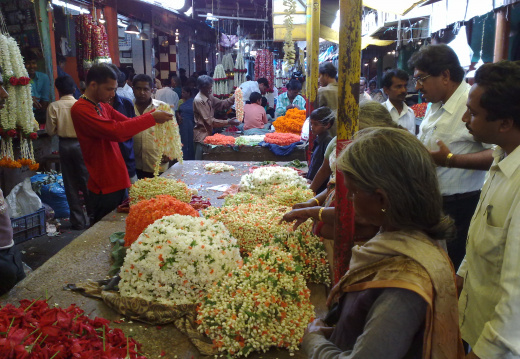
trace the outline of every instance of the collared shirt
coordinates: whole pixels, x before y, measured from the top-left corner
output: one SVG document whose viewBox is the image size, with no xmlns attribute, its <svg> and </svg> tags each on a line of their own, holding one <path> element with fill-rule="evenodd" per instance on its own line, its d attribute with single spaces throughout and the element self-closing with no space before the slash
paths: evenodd
<svg viewBox="0 0 520 359">
<path fill-rule="evenodd" d="M 77 138 L 76 132 L 74 126 L 71 116 L 71 109 L 77 100 L 71 95 L 61 96 L 60 100 L 50 103 L 47 109 L 46 132 L 51 136 L 56 134 L 60 137 L 71 138 Z"/>
<path fill-rule="evenodd" d="M 306 108 L 306 102 L 304 98 L 300 95 L 297 95 L 292 102 L 290 101 L 288 97 L 287 92 L 284 93 L 278 96 L 277 100 L 277 104 L 275 112 L 275 119 L 279 117 L 284 116 L 286 112 L 286 107 L 290 105 L 295 105 L 298 109 L 303 110 Z"/>
<path fill-rule="evenodd" d="M 133 137 L 128 140 L 123 142 L 119 142 L 119 147 L 127 168 L 128 173 L 130 178 L 133 178 L 136 174 L 135 158 L 133 146 Z M 136 116 L 133 103 L 130 99 L 120 96 L 116 93 L 114 97 L 112 107 L 117 111 L 125 116 L 129 118 L 133 118 Z"/>
<path fill-rule="evenodd" d="M 178 109 L 179 97 L 177 93 L 170 87 L 165 87 L 156 91 L 155 99 L 166 103 L 171 107 L 174 112 Z"/>
<path fill-rule="evenodd" d="M 412 109 L 410 108 L 403 101 L 403 108 L 400 114 L 398 111 L 388 98 L 388 100 L 384 104 L 388 110 L 394 122 L 406 129 L 414 135 L 416 134 L 415 115 Z"/>
<path fill-rule="evenodd" d="M 44 73 L 36 71 L 35 76 L 30 82 L 31 86 L 31 95 L 37 98 L 41 101 L 45 101 L 50 102 L 50 81 L 48 76 Z"/>
<path fill-rule="evenodd" d="M 213 96 L 207 97 L 203 94 L 200 91 L 195 97 L 193 105 L 195 125 L 194 132 L 194 141 L 196 142 L 203 143 L 205 137 L 213 135 L 213 127 L 224 127 L 228 125 L 228 121 L 216 119 L 214 117 L 214 112 L 230 107 L 233 103 L 233 100 L 229 99 L 224 100 L 220 100 Z"/>
<path fill-rule="evenodd" d="M 155 120 L 151 114 L 147 114 L 130 119 L 116 111 L 109 105 L 102 103 L 97 105 L 81 97 L 71 109 L 71 115 L 87 169 L 89 173 L 88 188 L 91 192 L 107 194 L 130 187 L 130 179 L 118 143 L 128 140 L 137 133 L 155 125 Z"/>
<path fill-rule="evenodd" d="M 116 91 L 117 94 L 122 97 L 125 97 L 133 101 L 135 100 L 135 98 L 132 87 L 129 86 L 126 82 L 124 87 L 118 87 Z"/>
<path fill-rule="evenodd" d="M 256 103 L 252 104 L 246 104 L 244 107 L 244 131 L 249 129 L 258 128 L 262 129 L 268 121 L 266 116 L 266 112 L 264 108 Z"/>
<path fill-rule="evenodd" d="M 428 150 L 439 151 L 436 141 L 441 139 L 453 154 L 464 154 L 480 152 L 487 149 L 491 149 L 492 145 L 484 144 L 476 141 L 467 129 L 465 125 L 462 121 L 463 116 L 466 111 L 466 104 L 470 87 L 467 83 L 462 82 L 444 105 L 442 102 L 434 103 L 426 113 L 421 125 L 418 137 Z M 486 171 L 442 167 L 438 166 L 437 171 L 441 192 L 443 196 L 470 192 L 480 190 L 484 181 Z"/>
<path fill-rule="evenodd" d="M 154 134 L 155 126 L 154 126 L 140 132 L 133 137 L 134 141 L 134 149 L 136 169 L 138 169 L 147 172 L 154 172 L 155 164 L 163 155 L 159 149 L 155 141 L 155 136 Z M 145 109 L 143 113 L 140 113 L 134 103 L 134 109 L 137 116 L 145 114 L 157 109 L 161 104 L 169 106 L 165 103 L 155 99 L 151 99 L 150 105 Z M 160 172 L 164 172 L 168 166 L 168 162 L 160 165 Z M 169 113 L 174 113 L 170 109 Z"/>
<path fill-rule="evenodd" d="M 244 103 L 250 100 L 250 97 L 251 93 L 256 92 L 261 93 L 258 82 L 256 81 L 247 81 L 241 84 L 240 87 L 242 90 Z"/>
<path fill-rule="evenodd" d="M 338 107 L 338 87 L 337 82 L 333 82 L 335 83 L 330 83 L 326 86 L 318 88 L 318 93 L 319 107 L 326 106 L 332 110 L 336 111 Z"/>
<path fill-rule="evenodd" d="M 468 342 L 478 357 L 488 359 L 503 358 L 507 359 L 520 358 L 520 201 L 520 148 L 518 147 L 506 157 L 503 150 L 497 146 L 493 153 L 494 161 L 490 169 L 469 229 L 466 256 L 457 273 L 464 278 L 464 285 L 459 301 L 459 321 L 463 339 Z"/>
</svg>

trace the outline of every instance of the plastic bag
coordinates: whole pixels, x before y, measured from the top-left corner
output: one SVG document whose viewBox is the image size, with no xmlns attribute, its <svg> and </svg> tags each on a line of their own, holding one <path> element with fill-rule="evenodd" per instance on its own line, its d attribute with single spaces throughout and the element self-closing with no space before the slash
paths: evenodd
<svg viewBox="0 0 520 359">
<path fill-rule="evenodd" d="M 61 183 L 54 183 L 46 184 L 41 187 L 41 191 L 40 195 L 42 201 L 50 206 L 54 210 L 55 214 L 55 218 L 69 218 L 70 214 L 69 206 L 67 200 L 64 187 Z"/>
<path fill-rule="evenodd" d="M 25 180 L 14 187 L 6 198 L 9 208 L 9 214 L 11 218 L 16 218 L 31 214 L 39 210 L 42 206 L 42 202 L 36 193 L 33 191 L 30 178 L 25 178 Z"/>
</svg>

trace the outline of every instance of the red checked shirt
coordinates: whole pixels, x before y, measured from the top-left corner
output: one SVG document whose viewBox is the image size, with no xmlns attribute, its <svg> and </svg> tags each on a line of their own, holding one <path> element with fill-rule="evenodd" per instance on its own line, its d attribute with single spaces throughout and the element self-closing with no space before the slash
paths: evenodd
<svg viewBox="0 0 520 359">
<path fill-rule="evenodd" d="M 71 109 L 71 115 L 87 169 L 89 173 L 88 188 L 91 192 L 106 194 L 130 187 L 130 182 L 125 163 L 120 151 L 118 143 L 126 141 L 138 133 L 155 125 L 155 120 L 150 113 L 134 118 L 128 118 L 115 110 L 111 106 L 101 103 L 97 105 L 92 102 L 81 97 Z"/>
</svg>

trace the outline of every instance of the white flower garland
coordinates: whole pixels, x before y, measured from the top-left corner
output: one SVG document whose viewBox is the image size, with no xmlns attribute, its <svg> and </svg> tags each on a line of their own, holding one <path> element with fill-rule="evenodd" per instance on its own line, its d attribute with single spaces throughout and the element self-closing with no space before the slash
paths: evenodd
<svg viewBox="0 0 520 359">
<path fill-rule="evenodd" d="M 183 164 L 183 157 L 182 146 L 178 124 L 175 119 L 161 124 L 155 124 L 154 130 L 155 140 L 158 146 L 160 155 L 157 160 L 154 169 L 154 176 L 158 176 L 163 154 L 171 160 L 176 159 L 179 163 Z M 156 109 L 173 114 L 171 107 L 165 103 L 161 103 Z"/>
<path fill-rule="evenodd" d="M 176 214 L 159 219 L 149 226 L 144 231 L 128 250 L 121 271 L 120 294 L 125 297 L 138 297 L 146 300 L 173 305 L 199 303 L 209 287 L 221 280 L 233 270 L 243 264 L 236 241 L 222 223 L 198 217 L 185 216 Z"/>
<path fill-rule="evenodd" d="M 235 91 L 235 105 L 236 117 L 239 122 L 243 122 L 244 118 L 244 110 L 243 93 L 242 89 L 238 86 Z"/>
<path fill-rule="evenodd" d="M 241 84 L 245 82 L 246 76 L 246 71 L 245 64 L 242 53 L 238 53 L 236 60 L 236 63 L 234 69 L 234 88 L 238 88 Z"/>
<path fill-rule="evenodd" d="M 226 97 L 229 95 L 227 83 L 227 77 L 226 73 L 222 64 L 218 64 L 215 68 L 214 75 L 213 94 L 215 97 L 220 98 Z"/>
<path fill-rule="evenodd" d="M 269 167 L 265 166 L 255 169 L 252 173 L 242 176 L 240 186 L 241 191 L 249 192 L 259 194 L 265 194 L 271 191 L 271 186 L 276 185 L 284 184 L 290 187 L 308 188 L 307 181 L 299 175 L 297 171 L 292 168 L 287 167 L 271 166 Z"/>
</svg>

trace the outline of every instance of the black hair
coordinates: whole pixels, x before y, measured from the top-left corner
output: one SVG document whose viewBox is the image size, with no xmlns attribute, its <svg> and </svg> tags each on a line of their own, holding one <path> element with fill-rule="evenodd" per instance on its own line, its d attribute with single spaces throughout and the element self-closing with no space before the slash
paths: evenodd
<svg viewBox="0 0 520 359">
<path fill-rule="evenodd" d="M 56 57 L 57 61 L 57 64 L 64 63 L 66 63 L 66 57 L 60 54 L 59 53 Z"/>
<path fill-rule="evenodd" d="M 40 58 L 34 50 L 29 47 L 25 47 L 21 52 L 24 59 L 24 62 L 33 61 L 38 61 Z"/>
<path fill-rule="evenodd" d="M 450 74 L 451 81 L 458 83 L 462 82 L 464 78 L 464 71 L 454 50 L 445 44 L 441 44 L 439 45 L 431 45 L 423 47 L 412 55 L 408 62 L 408 66 L 427 73 L 433 76 L 439 76 L 443 71 L 448 70 Z"/>
<path fill-rule="evenodd" d="M 250 96 L 249 101 L 252 103 L 256 103 L 257 101 L 262 99 L 262 95 L 258 92 L 252 92 Z"/>
<path fill-rule="evenodd" d="M 262 95 L 261 105 L 262 107 L 266 107 L 268 104 L 267 98 L 263 96 Z"/>
<path fill-rule="evenodd" d="M 108 66 L 113 70 L 117 77 L 118 87 L 124 87 L 125 85 L 126 80 L 126 76 L 123 72 L 119 70 L 116 65 L 112 64 L 107 64 L 107 66 Z"/>
<path fill-rule="evenodd" d="M 147 82 L 149 85 L 151 90 L 152 89 L 154 88 L 154 82 L 151 77 L 145 74 L 137 74 L 139 75 L 135 75 L 132 80 L 132 85 L 135 86 L 136 86 L 137 82 Z"/>
<path fill-rule="evenodd" d="M 184 68 L 179 68 L 179 72 L 180 74 L 184 73 L 185 75 L 186 71 Z"/>
<path fill-rule="evenodd" d="M 181 81 L 179 77 L 177 76 L 175 72 L 171 73 L 170 73 L 168 80 L 169 80 L 169 85 L 171 84 L 171 80 L 174 79 L 177 86 L 178 87 L 182 86 L 181 85 Z"/>
<path fill-rule="evenodd" d="M 184 86 L 183 88 L 182 86 L 182 91 L 186 92 L 190 94 L 190 97 L 194 97 L 197 92 L 198 92 L 197 90 L 192 88 L 188 86 Z"/>
<path fill-rule="evenodd" d="M 253 78 L 249 75 L 246 75 L 246 81 L 251 81 L 252 79 Z"/>
<path fill-rule="evenodd" d="M 330 78 L 334 78 L 335 79 L 337 74 L 337 70 L 335 66 L 330 62 L 324 62 L 319 65 L 319 74 L 325 74 L 329 76 Z"/>
<path fill-rule="evenodd" d="M 264 86 L 268 88 L 269 86 L 269 81 L 265 78 L 261 78 L 257 79 L 257 81 L 258 84 L 263 84 Z"/>
<path fill-rule="evenodd" d="M 300 81 L 296 79 L 291 79 L 287 85 L 287 87 L 286 85 L 287 90 L 294 90 L 301 91 L 302 87 L 302 85 Z"/>
<path fill-rule="evenodd" d="M 117 81 L 117 76 L 115 72 L 108 66 L 104 64 L 98 64 L 91 67 L 87 73 L 86 80 L 87 87 L 91 82 L 95 82 L 99 84 L 105 84 L 109 79 Z"/>
<path fill-rule="evenodd" d="M 375 84 L 377 88 L 377 84 L 376 80 L 372 79 L 373 80 L 370 80 L 368 84 L 370 88 L 370 85 L 374 84 L 374 86 Z"/>
<path fill-rule="evenodd" d="M 517 96 L 520 91 L 520 61 L 501 61 L 497 63 L 491 63 L 482 65 L 476 72 L 475 77 L 475 84 L 484 89 L 480 101 L 480 105 L 488 112 L 487 121 L 493 121 L 503 119 L 512 118 L 516 127 L 520 129 L 520 102 L 512 100 Z"/>
<path fill-rule="evenodd" d="M 55 86 L 59 92 L 60 96 L 73 94 L 75 90 L 75 84 L 73 80 L 70 76 L 60 76 L 55 79 Z"/>
<path fill-rule="evenodd" d="M 135 70 L 132 68 L 134 67 L 124 67 L 119 70 L 124 74 L 125 74 L 126 79 L 132 81 L 134 76 L 135 76 Z"/>
<path fill-rule="evenodd" d="M 318 122 L 325 126 L 329 124 L 332 126 L 334 124 L 335 118 L 335 112 L 328 107 L 324 106 L 322 106 L 312 111 L 311 116 L 310 114 L 310 119 Z"/>
<path fill-rule="evenodd" d="M 404 70 L 398 69 L 391 69 L 386 72 L 382 80 L 382 86 L 385 88 L 389 88 L 392 86 L 393 78 L 395 77 L 401 80 L 408 82 L 409 78 L 409 75 Z"/>
</svg>

